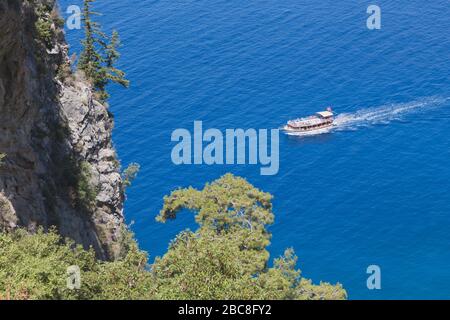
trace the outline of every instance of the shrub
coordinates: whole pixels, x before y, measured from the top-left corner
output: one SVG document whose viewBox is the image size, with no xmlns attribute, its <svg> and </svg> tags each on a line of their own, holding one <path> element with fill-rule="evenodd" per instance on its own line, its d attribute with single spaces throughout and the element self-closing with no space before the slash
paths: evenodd
<svg viewBox="0 0 450 320">
<path fill-rule="evenodd" d="M 92 298 L 91 289 L 86 285 L 79 291 L 72 291 L 67 288 L 66 283 L 67 278 L 66 273 L 69 266 L 78 265 L 83 272 L 91 272 L 95 270 L 95 256 L 93 251 L 85 251 L 79 246 L 74 246 L 70 243 L 63 245 L 60 238 L 53 230 L 46 235 L 41 228 L 35 235 L 29 235 L 23 230 L 17 230 L 10 234 L 0 234 L 0 292 L 3 296 L 20 297 L 27 299 L 61 299 Z"/>
<path fill-rule="evenodd" d="M 138 173 L 140 169 L 140 165 L 137 163 L 131 163 L 122 173 L 122 178 L 124 189 L 125 189 L 131 185 L 133 181 L 137 176 Z"/>
<path fill-rule="evenodd" d="M 79 164 L 77 175 L 76 196 L 77 194 L 77 205 L 83 208 L 88 209 L 92 208 L 95 203 L 96 198 L 98 194 L 98 188 L 92 184 L 92 177 L 91 166 L 88 162 L 84 161 Z"/>
<path fill-rule="evenodd" d="M 86 250 L 70 241 L 63 241 L 53 228 L 48 234 L 40 228 L 37 233 L 32 235 L 23 230 L 17 230 L 9 234 L 0 234 L 0 299 L 135 299 L 148 297 L 147 292 L 151 292 L 151 278 L 149 273 L 145 270 L 147 265 L 147 257 L 145 253 L 139 251 L 136 244 L 131 247 L 124 258 L 115 262 L 105 262 L 96 260 L 93 250 Z M 81 289 L 68 289 L 67 284 L 67 268 L 74 265 L 78 266 L 81 274 Z"/>
<path fill-rule="evenodd" d="M 57 77 L 61 82 L 66 83 L 73 86 L 74 78 L 70 64 L 71 63 L 65 62 L 67 63 L 62 63 L 58 68 L 57 73 Z"/>
<path fill-rule="evenodd" d="M 41 41 L 49 48 L 52 46 L 53 33 L 52 28 L 52 23 L 51 21 L 44 18 L 38 18 L 38 19 L 35 24 L 38 36 Z"/>
<path fill-rule="evenodd" d="M 51 12 L 51 13 L 50 17 L 53 22 L 57 28 L 61 29 L 63 28 L 65 24 L 65 20 L 62 18 L 61 17 L 59 12 L 57 8 L 55 7 L 54 7 Z"/>
<path fill-rule="evenodd" d="M 44 43 L 47 48 L 51 48 L 53 40 L 55 33 L 53 29 L 53 21 L 51 15 L 53 8 L 50 4 L 39 4 L 36 8 L 36 13 L 37 19 L 35 23 L 35 26 L 38 38 L 40 40 Z"/>
</svg>

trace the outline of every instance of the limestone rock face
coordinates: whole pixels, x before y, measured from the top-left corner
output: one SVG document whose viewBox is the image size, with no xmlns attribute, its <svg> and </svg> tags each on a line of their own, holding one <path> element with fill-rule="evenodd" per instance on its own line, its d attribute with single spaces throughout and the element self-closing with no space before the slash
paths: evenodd
<svg viewBox="0 0 450 320">
<path fill-rule="evenodd" d="M 100 259 L 115 259 L 120 255 L 122 234 L 124 226 L 123 211 L 123 189 L 116 153 L 112 146 L 111 134 L 113 127 L 113 120 L 106 107 L 95 100 L 90 85 L 79 75 L 69 75 L 70 81 L 61 80 L 58 76 L 61 66 L 69 63 L 66 45 L 62 31 L 55 31 L 50 48 L 40 41 L 36 28 L 36 5 L 52 6 L 54 0 L 2 0 L 0 5 L 0 154 L 6 154 L 0 165 L 0 232 L 23 226 L 33 233 L 40 225 L 47 229 L 54 225 L 64 237 L 68 237 L 87 247 L 92 246 Z M 58 29 L 52 25 L 53 31 Z"/>
</svg>

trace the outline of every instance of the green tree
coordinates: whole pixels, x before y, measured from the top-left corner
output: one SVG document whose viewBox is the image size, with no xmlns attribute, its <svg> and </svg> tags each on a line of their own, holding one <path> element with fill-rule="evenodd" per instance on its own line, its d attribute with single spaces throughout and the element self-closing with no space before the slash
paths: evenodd
<svg viewBox="0 0 450 320">
<path fill-rule="evenodd" d="M 125 73 L 121 70 L 117 69 L 115 66 L 120 56 L 118 49 L 121 45 L 119 34 L 115 29 L 113 31 L 110 42 L 107 45 L 105 49 L 106 53 L 106 57 L 105 61 L 107 73 L 107 79 L 111 81 L 119 84 L 127 88 L 129 85 L 129 81 L 125 77 Z"/>
<path fill-rule="evenodd" d="M 54 230 L 45 235 L 41 228 L 35 235 L 29 235 L 25 230 L 19 230 L 9 234 L 0 234 L 0 296 L 5 297 L 11 296 L 15 299 L 64 299 L 93 298 L 92 293 L 98 290 L 85 284 L 80 291 L 72 291 L 67 288 L 66 281 L 66 275 L 67 267 L 77 264 L 84 273 L 97 269 L 94 251 L 85 251 L 79 246 L 75 246 L 71 243 L 61 246 L 61 240 Z"/>
<path fill-rule="evenodd" d="M 122 259 L 112 262 L 97 261 L 93 250 L 86 250 L 69 240 L 63 241 L 53 228 L 47 234 L 40 228 L 36 234 L 29 234 L 24 230 L 19 229 L 11 233 L 0 233 L 0 299 L 92 299 L 151 299 L 153 279 L 148 271 L 147 254 L 139 250 L 135 241 L 130 242 L 126 253 Z M 67 287 L 67 268 L 73 265 L 79 266 L 81 274 L 81 286 L 79 290 L 72 290 Z"/>
<path fill-rule="evenodd" d="M 269 258 L 267 247 L 270 243 L 271 234 L 267 231 L 267 226 L 273 223 L 272 196 L 255 188 L 245 180 L 228 174 L 199 190 L 192 188 L 176 190 L 164 199 L 164 205 L 157 219 L 162 222 L 175 218 L 184 208 L 196 212 L 195 220 L 199 225 L 197 232 L 184 231 L 173 241 L 167 253 L 161 258 L 156 259 L 153 269 L 157 288 L 155 293 L 158 298 L 181 299 L 346 299 L 346 293 L 340 284 L 332 285 L 325 283 L 314 285 L 308 280 L 301 277 L 300 271 L 295 268 L 297 259 L 292 249 L 286 250 L 284 256 L 275 260 L 272 268 L 268 268 Z"/>
<path fill-rule="evenodd" d="M 110 82 L 117 83 L 125 87 L 129 87 L 129 82 L 125 77 L 125 73 L 115 67 L 120 55 L 118 51 L 120 44 L 120 39 L 117 31 L 114 30 L 110 39 L 101 29 L 101 25 L 93 20 L 93 15 L 99 15 L 99 13 L 92 11 L 91 4 L 96 0 L 84 0 L 82 19 L 84 25 L 85 37 L 82 41 L 83 49 L 81 53 L 78 68 L 84 72 L 86 76 L 92 83 L 98 95 L 100 101 L 105 102 L 109 97 L 106 88 Z"/>
<path fill-rule="evenodd" d="M 200 227 L 195 232 L 187 230 L 182 232 L 172 241 L 166 254 L 156 259 L 153 265 L 148 265 L 148 258 L 145 252 L 140 251 L 131 234 L 124 228 L 123 253 L 117 261 L 108 262 L 96 260 L 93 249 L 87 250 L 69 240 L 63 240 L 53 228 L 47 234 L 40 228 L 34 235 L 20 229 L 9 233 L 0 233 L 0 299 L 291 299 L 346 299 L 346 293 L 342 286 L 323 283 L 316 285 L 301 276 L 301 272 L 296 268 L 297 258 L 293 249 L 287 249 L 284 255 L 274 260 L 273 266 L 269 267 L 269 254 L 267 250 L 271 236 L 266 227 L 273 222 L 271 195 L 255 188 L 245 180 L 231 175 L 226 175 L 200 190 L 192 188 L 176 190 L 164 199 L 164 205 L 157 219 L 163 222 L 175 218 L 178 213 L 185 209 L 196 212 L 196 220 Z M 81 272 L 81 287 L 78 291 L 67 288 L 67 267 L 77 265 Z"/>
<path fill-rule="evenodd" d="M 102 68 L 103 58 L 97 48 L 97 44 L 100 40 L 105 42 L 106 35 L 102 32 L 98 23 L 92 20 L 92 15 L 98 15 L 98 13 L 91 10 L 91 3 L 96 0 L 84 0 L 84 3 L 82 15 L 82 20 L 84 25 L 85 37 L 82 41 L 83 50 L 80 55 L 78 66 L 78 68 L 84 72 L 87 78 L 93 82 L 94 86 L 98 87 L 101 80 L 100 72 Z"/>
</svg>

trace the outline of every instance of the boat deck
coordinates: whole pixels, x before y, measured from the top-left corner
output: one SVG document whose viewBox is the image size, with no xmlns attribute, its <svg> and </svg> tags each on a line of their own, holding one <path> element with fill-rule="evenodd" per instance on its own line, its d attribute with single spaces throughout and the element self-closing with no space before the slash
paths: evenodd
<svg viewBox="0 0 450 320">
<path fill-rule="evenodd" d="M 307 127 L 320 125 L 324 125 L 330 122 L 329 120 L 322 119 L 315 116 L 310 116 L 312 117 L 303 118 L 299 118 L 294 120 L 288 121 L 288 125 L 294 127 Z"/>
</svg>

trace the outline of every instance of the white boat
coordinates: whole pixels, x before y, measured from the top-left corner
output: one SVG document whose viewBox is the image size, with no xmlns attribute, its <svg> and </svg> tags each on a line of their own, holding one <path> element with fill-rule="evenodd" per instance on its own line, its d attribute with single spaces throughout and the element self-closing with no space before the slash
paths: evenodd
<svg viewBox="0 0 450 320">
<path fill-rule="evenodd" d="M 288 133 L 316 134 L 326 132 L 333 126 L 334 118 L 334 113 L 330 107 L 325 111 L 317 112 L 316 114 L 308 117 L 291 120 L 285 125 L 283 129 Z"/>
</svg>

